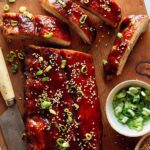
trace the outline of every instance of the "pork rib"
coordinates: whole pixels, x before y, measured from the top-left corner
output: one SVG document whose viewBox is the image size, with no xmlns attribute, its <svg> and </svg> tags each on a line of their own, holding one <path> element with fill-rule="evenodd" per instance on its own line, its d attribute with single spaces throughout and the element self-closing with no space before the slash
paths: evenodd
<svg viewBox="0 0 150 150">
<path fill-rule="evenodd" d="M 71 44 L 70 37 L 70 36 L 65 25 L 61 23 L 60 22 L 60 21 L 53 17 L 51 17 L 40 15 L 33 16 L 29 17 L 25 15 L 17 13 L 6 13 L 2 15 L 3 19 L 3 25 L 2 27 L 4 36 L 11 39 L 18 38 L 24 39 L 25 38 L 31 38 L 39 40 L 42 40 L 51 43 L 63 46 L 68 46 Z"/>
<path fill-rule="evenodd" d="M 84 53 L 66 50 L 64 49 L 60 50 L 49 48 L 31 46 L 27 48 L 26 61 L 26 80 L 25 97 L 26 119 L 25 123 L 26 131 L 26 136 L 28 143 L 28 150 L 48 150 L 50 149 L 55 150 L 60 149 L 64 147 L 69 150 L 100 150 L 101 136 L 102 130 L 101 126 L 99 101 L 98 100 L 97 89 L 95 81 L 95 74 L 92 57 L 89 55 Z M 50 102 L 50 106 L 45 109 L 41 102 L 43 101 Z M 45 69 L 49 67 L 49 70 Z"/>
<path fill-rule="evenodd" d="M 104 67 L 105 74 L 107 79 L 111 78 L 113 75 L 117 75 L 117 76 L 121 74 L 126 62 L 129 55 L 137 41 L 140 35 L 146 30 L 148 26 L 149 20 L 148 16 L 144 15 L 132 15 L 127 17 L 122 21 L 119 33 L 117 35 L 113 45 L 112 50 L 109 55 L 108 58 L 107 63 Z"/>
<path fill-rule="evenodd" d="M 121 10 L 119 5 L 113 0 L 72 0 L 75 2 L 79 4 L 103 20 L 107 23 L 114 27 L 117 27 L 118 26 L 121 19 Z"/>
<path fill-rule="evenodd" d="M 61 20 L 67 23 L 72 29 L 76 31 L 81 38 L 82 38 L 85 43 L 91 44 L 95 37 L 95 28 L 93 27 L 91 19 L 90 19 L 85 11 L 78 5 L 70 0 L 63 1 L 59 0 L 41 0 L 41 5 L 44 9 L 60 19 Z"/>
</svg>

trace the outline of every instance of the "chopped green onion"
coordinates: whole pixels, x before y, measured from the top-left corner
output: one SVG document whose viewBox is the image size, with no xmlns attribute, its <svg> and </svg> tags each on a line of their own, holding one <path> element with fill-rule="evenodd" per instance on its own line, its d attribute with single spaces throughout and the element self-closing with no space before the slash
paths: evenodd
<svg viewBox="0 0 150 150">
<path fill-rule="evenodd" d="M 57 141 L 56 141 L 59 146 L 60 146 L 66 141 L 62 138 L 58 138 Z"/>
<path fill-rule="evenodd" d="M 67 124 L 71 124 L 73 119 L 72 120 L 72 116 L 68 116 L 67 121 L 66 119 Z"/>
<path fill-rule="evenodd" d="M 42 80 L 44 82 L 49 81 L 49 77 L 43 77 Z"/>
<path fill-rule="evenodd" d="M 16 26 L 18 25 L 18 21 L 14 20 L 12 20 L 11 23 L 11 25 L 15 27 Z"/>
<path fill-rule="evenodd" d="M 43 57 L 39 57 L 38 59 L 40 63 L 41 62 L 44 60 Z"/>
<path fill-rule="evenodd" d="M 43 36 L 43 37 L 48 39 L 52 37 L 53 35 L 53 33 L 51 32 L 49 33 L 45 33 Z"/>
<path fill-rule="evenodd" d="M 86 133 L 85 136 L 87 141 L 90 141 L 92 138 L 92 134 L 88 133 Z"/>
<path fill-rule="evenodd" d="M 81 68 L 81 73 L 83 73 L 83 74 L 87 73 L 87 66 L 85 65 L 84 64 Z"/>
<path fill-rule="evenodd" d="M 68 142 L 64 142 L 62 145 L 62 148 L 68 148 L 70 146 Z"/>
<path fill-rule="evenodd" d="M 25 54 L 20 52 L 17 54 L 19 59 L 23 60 L 25 56 L 23 55 Z"/>
<path fill-rule="evenodd" d="M 59 124 L 57 127 L 59 131 L 65 132 L 67 129 L 65 125 Z"/>
<path fill-rule="evenodd" d="M 146 97 L 146 95 L 144 91 L 141 91 L 141 95 L 144 97 Z"/>
<path fill-rule="evenodd" d="M 65 149 L 70 147 L 70 146 L 68 141 L 66 141 L 62 138 L 58 138 L 56 142 L 57 142 L 57 146 L 58 145 L 60 150 L 67 150 Z"/>
<path fill-rule="evenodd" d="M 49 109 L 50 114 L 55 115 L 57 114 L 56 111 L 50 108 Z"/>
<path fill-rule="evenodd" d="M 115 96 L 117 97 L 115 98 L 121 99 L 125 97 L 126 95 L 126 93 L 125 92 L 121 92 Z"/>
<path fill-rule="evenodd" d="M 123 108 L 122 106 L 118 106 L 115 108 L 115 113 L 117 117 L 121 112 L 122 112 Z"/>
<path fill-rule="evenodd" d="M 18 64 L 12 64 L 12 68 L 11 68 L 13 73 L 17 73 L 19 68 Z"/>
<path fill-rule="evenodd" d="M 79 105 L 75 103 L 74 102 L 73 106 L 75 110 L 78 110 L 79 109 Z"/>
<path fill-rule="evenodd" d="M 123 36 L 122 33 L 118 32 L 120 33 L 117 33 L 117 37 L 120 38 L 124 37 Z"/>
<path fill-rule="evenodd" d="M 135 112 L 133 110 L 129 109 L 127 111 L 133 118 L 135 116 Z"/>
<path fill-rule="evenodd" d="M 69 110 L 70 109 L 66 108 L 65 107 L 64 112 L 68 113 L 66 112 L 69 112 Z"/>
<path fill-rule="evenodd" d="M 61 63 L 61 68 L 64 69 L 66 67 L 67 61 L 68 60 L 62 60 Z"/>
<path fill-rule="evenodd" d="M 47 72 L 49 72 L 52 68 L 52 66 L 50 65 L 44 70 Z"/>
<path fill-rule="evenodd" d="M 9 0 L 9 3 L 13 3 L 17 0 Z"/>
<path fill-rule="evenodd" d="M 40 102 L 40 105 L 42 109 L 47 109 L 51 106 L 51 102 L 49 101 L 44 100 Z"/>
<path fill-rule="evenodd" d="M 15 60 L 16 56 L 17 57 L 15 52 L 14 51 L 10 51 L 8 55 L 7 56 L 7 61 L 11 63 Z"/>
<path fill-rule="evenodd" d="M 37 75 L 39 76 L 43 74 L 43 71 L 42 70 L 38 70 L 36 74 Z"/>
<path fill-rule="evenodd" d="M 61 4 L 64 9 L 66 7 L 66 3 L 65 2 L 61 0 L 57 0 L 57 2 Z"/>
<path fill-rule="evenodd" d="M 108 61 L 103 59 L 102 62 L 103 67 L 104 66 L 108 64 Z"/>
<path fill-rule="evenodd" d="M 7 4 L 6 3 L 3 7 L 3 9 L 6 13 L 7 12 L 10 10 L 10 6 Z"/>
<path fill-rule="evenodd" d="M 126 124 L 129 119 L 128 117 L 124 116 L 121 121 L 123 124 Z"/>
<path fill-rule="evenodd" d="M 83 0 L 84 4 L 88 4 L 89 2 L 89 0 Z"/>
<path fill-rule="evenodd" d="M 80 96 L 84 96 L 84 94 L 82 90 L 77 88 L 77 95 Z"/>
<path fill-rule="evenodd" d="M 26 12 L 27 10 L 28 9 L 24 6 L 22 6 L 19 8 L 19 12 L 22 13 Z"/>
<path fill-rule="evenodd" d="M 145 116 L 148 116 L 146 117 L 150 116 L 150 109 L 146 108 L 143 108 L 142 114 Z"/>
<path fill-rule="evenodd" d="M 29 12 L 28 11 L 24 11 L 23 14 L 30 19 L 32 19 L 33 15 Z"/>
<path fill-rule="evenodd" d="M 82 24 L 83 25 L 86 21 L 88 16 L 84 14 L 84 15 L 81 16 L 80 20 L 80 24 Z"/>
</svg>

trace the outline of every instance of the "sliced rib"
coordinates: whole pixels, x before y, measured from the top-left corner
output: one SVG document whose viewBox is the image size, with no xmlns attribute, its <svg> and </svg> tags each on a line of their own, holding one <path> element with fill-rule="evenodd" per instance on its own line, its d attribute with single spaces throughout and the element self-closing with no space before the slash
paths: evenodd
<svg viewBox="0 0 150 150">
<path fill-rule="evenodd" d="M 72 0 L 75 2 L 79 4 L 83 7 L 91 12 L 103 20 L 107 23 L 114 27 L 117 27 L 118 26 L 121 19 L 121 9 L 119 5 L 113 0 Z"/>
<path fill-rule="evenodd" d="M 60 19 L 61 20 L 67 23 L 72 29 L 76 31 L 81 38 L 82 38 L 85 43 L 91 44 L 93 41 L 95 37 L 95 29 L 92 24 L 93 24 L 91 20 L 88 16 L 87 14 L 80 6 L 73 2 L 69 0 L 64 1 L 58 0 L 41 0 L 41 4 L 44 9 Z"/>
<path fill-rule="evenodd" d="M 136 43 L 140 35 L 146 30 L 148 26 L 149 20 L 148 16 L 144 15 L 131 15 L 124 19 L 121 25 L 119 33 L 118 33 L 113 45 L 112 50 L 109 55 L 107 60 L 108 62 L 104 67 L 105 74 L 108 79 L 112 76 L 114 75 L 118 75 L 117 76 L 121 74 L 126 62 L 128 57 Z"/>
<path fill-rule="evenodd" d="M 22 39 L 26 38 L 27 39 L 33 39 L 40 40 L 55 44 L 63 46 L 68 46 L 71 44 L 70 37 L 70 36 L 67 30 L 67 27 L 54 17 L 50 17 L 41 15 L 37 15 L 35 16 L 29 17 L 25 15 L 17 13 L 6 13 L 2 15 L 3 19 L 3 25 L 2 27 L 4 36 L 11 39 L 19 38 Z"/>
</svg>

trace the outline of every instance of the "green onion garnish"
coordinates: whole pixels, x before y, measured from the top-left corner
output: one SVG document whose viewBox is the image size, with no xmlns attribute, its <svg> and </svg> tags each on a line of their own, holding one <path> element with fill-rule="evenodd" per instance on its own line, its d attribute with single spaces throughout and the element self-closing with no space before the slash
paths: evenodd
<svg viewBox="0 0 150 150">
<path fill-rule="evenodd" d="M 68 60 L 62 60 L 61 63 L 61 68 L 64 69 L 66 67 L 67 61 Z"/>
<path fill-rule="evenodd" d="M 13 73 L 17 73 L 19 68 L 18 64 L 12 64 L 12 68 L 11 68 Z"/>
<path fill-rule="evenodd" d="M 13 3 L 17 0 L 9 0 L 9 3 Z"/>
<path fill-rule="evenodd" d="M 76 111 L 77 110 L 79 109 L 79 105 L 75 103 L 74 102 L 73 107 Z"/>
<path fill-rule="evenodd" d="M 53 35 L 53 33 L 51 32 L 49 33 L 45 33 L 43 36 L 43 37 L 48 39 L 52 37 Z"/>
<path fill-rule="evenodd" d="M 102 61 L 102 65 L 104 66 L 108 64 L 108 61 L 104 59 Z"/>
<path fill-rule="evenodd" d="M 52 66 L 50 65 L 44 70 L 47 72 L 49 72 L 52 68 Z"/>
<path fill-rule="evenodd" d="M 11 23 L 11 25 L 15 27 L 16 26 L 18 25 L 18 21 L 14 20 L 12 20 Z"/>
<path fill-rule="evenodd" d="M 90 141 L 92 139 L 92 135 L 90 133 L 86 133 L 85 136 L 87 141 Z"/>
<path fill-rule="evenodd" d="M 3 9 L 6 13 L 7 12 L 10 10 L 10 6 L 7 4 L 6 3 L 3 7 Z"/>
<path fill-rule="evenodd" d="M 84 64 L 81 68 L 81 73 L 83 73 L 83 74 L 87 73 L 87 66 L 85 65 Z"/>
<path fill-rule="evenodd" d="M 44 77 L 43 76 L 42 81 L 45 82 L 49 81 L 49 77 Z"/>
<path fill-rule="evenodd" d="M 44 60 L 43 57 L 39 57 L 38 59 L 40 63 L 41 62 Z"/>
<path fill-rule="evenodd" d="M 51 102 L 50 101 L 42 100 L 40 103 L 41 109 L 47 109 L 51 106 Z"/>
<path fill-rule="evenodd" d="M 89 2 L 89 0 L 83 0 L 84 4 L 88 4 Z"/>
<path fill-rule="evenodd" d="M 124 37 L 123 36 L 122 33 L 118 32 L 120 33 L 117 33 L 117 37 L 120 38 Z"/>
<path fill-rule="evenodd" d="M 23 60 L 24 58 L 25 57 L 23 52 L 20 52 L 17 54 L 19 59 Z"/>
<path fill-rule="evenodd" d="M 39 76 L 43 74 L 43 71 L 42 70 L 38 70 L 36 74 L 37 75 Z"/>
<path fill-rule="evenodd" d="M 19 12 L 22 13 L 26 12 L 27 10 L 28 9 L 24 6 L 22 6 L 19 8 Z"/>
<path fill-rule="evenodd" d="M 57 2 L 61 4 L 64 9 L 66 7 L 66 3 L 65 2 L 61 0 L 57 0 Z"/>
<path fill-rule="evenodd" d="M 7 56 L 7 61 L 11 63 L 14 61 L 17 56 L 15 52 L 14 51 L 10 51 L 8 55 Z"/>
<path fill-rule="evenodd" d="M 55 115 L 56 115 L 56 111 L 50 108 L 49 109 L 50 114 Z"/>
<path fill-rule="evenodd" d="M 87 19 L 88 16 L 84 14 L 84 15 L 81 16 L 80 20 L 80 24 L 82 24 L 83 25 Z"/>
</svg>

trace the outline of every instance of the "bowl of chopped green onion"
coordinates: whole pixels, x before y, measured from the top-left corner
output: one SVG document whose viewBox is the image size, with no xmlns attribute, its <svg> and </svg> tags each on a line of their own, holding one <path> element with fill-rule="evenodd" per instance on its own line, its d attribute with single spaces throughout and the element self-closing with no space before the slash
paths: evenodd
<svg viewBox="0 0 150 150">
<path fill-rule="evenodd" d="M 112 90 L 109 94 L 106 101 L 106 114 L 108 121 L 113 129 L 117 131 L 119 133 L 126 136 L 131 137 L 137 137 L 142 136 L 150 132 L 150 85 L 142 81 L 136 80 L 129 80 L 123 82 L 119 84 L 115 87 Z"/>
</svg>

